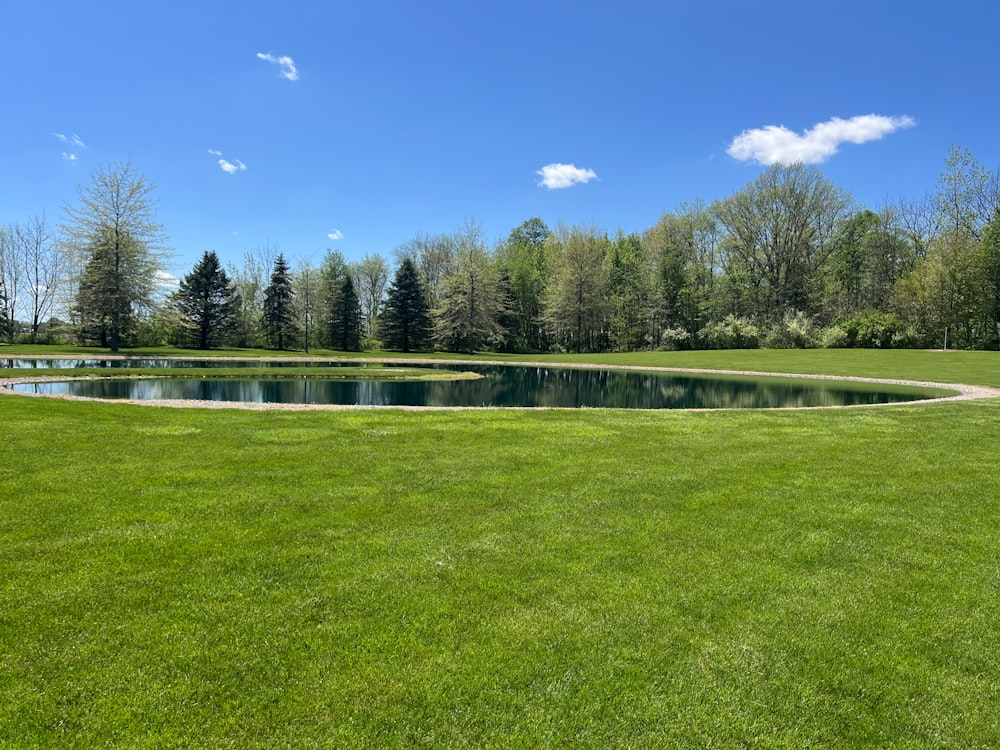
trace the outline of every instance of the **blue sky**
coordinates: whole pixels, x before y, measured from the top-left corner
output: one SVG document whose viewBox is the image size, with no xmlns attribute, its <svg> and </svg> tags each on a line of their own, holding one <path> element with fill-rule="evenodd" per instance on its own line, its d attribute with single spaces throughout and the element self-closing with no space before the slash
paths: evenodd
<svg viewBox="0 0 1000 750">
<path fill-rule="evenodd" d="M 326 247 L 340 249 L 350 261 L 376 251 L 386 256 L 415 234 L 450 232 L 475 219 L 493 242 L 530 217 L 639 232 L 685 201 L 722 199 L 755 178 L 767 162 L 803 156 L 868 207 L 932 191 L 951 144 L 966 146 L 989 169 L 1000 165 L 1000 107 L 995 84 L 1000 64 L 1000 2 L 993 0 L 790 2 L 596 2 L 393 0 L 358 2 L 12 2 L 0 2 L 0 113 L 0 225 L 44 212 L 55 223 L 96 167 L 128 159 L 157 185 L 158 213 L 174 251 L 170 272 L 183 276 L 206 248 L 230 262 L 267 241 L 294 259 L 319 259 Z"/>
</svg>

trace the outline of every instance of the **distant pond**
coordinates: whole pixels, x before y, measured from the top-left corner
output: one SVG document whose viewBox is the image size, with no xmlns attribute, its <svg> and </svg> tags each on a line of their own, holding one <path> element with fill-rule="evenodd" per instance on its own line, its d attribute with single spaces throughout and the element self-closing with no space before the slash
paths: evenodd
<svg viewBox="0 0 1000 750">
<path fill-rule="evenodd" d="M 913 401 L 941 394 L 934 389 L 880 384 L 803 378 L 722 376 L 668 372 L 511 365 L 435 364 L 419 366 L 436 369 L 478 373 L 479 379 L 438 381 L 346 380 L 323 379 L 321 375 L 300 378 L 270 379 L 266 377 L 213 379 L 209 378 L 105 379 L 19 384 L 10 387 L 17 392 L 94 398 L 144 400 L 191 400 L 293 404 L 458 407 L 533 407 L 657 409 L 735 408 L 746 409 L 859 405 Z M 53 368 L 102 367 L 126 369 L 130 367 L 313 367 L 359 366 L 359 363 L 174 360 L 130 359 L 126 360 L 44 360 L 33 366 Z M 0 360 L 0 364 L 23 370 L 30 360 Z M 384 363 L 384 367 L 414 367 L 414 362 Z"/>
</svg>

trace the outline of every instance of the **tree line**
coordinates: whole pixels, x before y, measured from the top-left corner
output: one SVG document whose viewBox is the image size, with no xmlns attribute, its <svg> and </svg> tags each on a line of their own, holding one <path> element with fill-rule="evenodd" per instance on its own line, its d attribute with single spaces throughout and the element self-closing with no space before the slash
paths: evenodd
<svg viewBox="0 0 1000 750">
<path fill-rule="evenodd" d="M 820 346 L 1000 348 L 1000 175 L 983 167 L 967 149 L 956 146 L 949 151 L 935 190 L 919 200 L 904 200 L 875 209 L 860 206 L 813 165 L 775 165 L 728 198 L 682 205 L 642 232 L 610 234 L 594 226 L 549 226 L 533 217 L 491 245 L 474 222 L 452 233 L 415 236 L 394 250 L 394 264 L 376 253 L 350 264 L 338 251 L 328 250 L 317 266 L 305 260 L 292 267 L 283 252 L 269 245 L 247 252 L 240 263 L 223 266 L 215 253 L 208 250 L 172 294 L 158 293 L 164 246 L 162 228 L 155 220 L 150 184 L 128 164 L 100 171 L 69 208 L 59 240 L 41 218 L 0 232 L 0 335 L 11 338 L 17 330 L 16 311 L 30 311 L 27 335 L 35 339 L 58 298 L 68 301 L 68 330 L 80 339 L 116 348 L 124 343 L 167 343 L 204 348 L 220 346 L 354 350 L 377 348 L 520 352 Z"/>
</svg>

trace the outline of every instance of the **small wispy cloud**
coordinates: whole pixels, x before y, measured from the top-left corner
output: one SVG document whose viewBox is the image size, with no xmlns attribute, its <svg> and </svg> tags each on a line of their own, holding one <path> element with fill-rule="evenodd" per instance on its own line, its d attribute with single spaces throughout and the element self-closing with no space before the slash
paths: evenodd
<svg viewBox="0 0 1000 750">
<path fill-rule="evenodd" d="M 586 168 L 579 168 L 572 164 L 553 163 L 543 167 L 535 172 L 542 178 L 537 185 L 550 189 L 561 189 L 570 187 L 577 184 L 584 184 L 598 177 L 592 169 Z"/>
<path fill-rule="evenodd" d="M 73 162 L 78 160 L 77 154 L 66 152 L 62 152 L 62 159 Z"/>
<path fill-rule="evenodd" d="M 342 231 L 338 229 L 335 229 L 326 235 L 331 241 L 337 241 L 343 239 L 344 235 Z"/>
<path fill-rule="evenodd" d="M 53 133 L 53 136 L 57 138 L 62 143 L 80 148 L 87 148 L 86 145 L 78 135 L 74 134 L 68 136 L 61 133 Z"/>
<path fill-rule="evenodd" d="M 282 67 L 280 75 L 287 80 L 294 81 L 298 79 L 298 74 L 297 69 L 293 60 L 290 56 L 281 56 L 277 57 L 273 55 L 264 53 L 256 53 L 257 58 Z"/>
<path fill-rule="evenodd" d="M 225 172 L 229 174 L 234 174 L 237 172 L 247 170 L 247 166 L 239 160 L 235 160 L 235 163 L 221 158 L 218 161 L 220 168 Z"/>
<path fill-rule="evenodd" d="M 222 158 L 223 154 L 220 150 L 210 148 L 206 150 L 211 156 L 219 157 L 217 163 L 222 170 L 228 174 L 234 174 L 241 171 L 247 171 L 247 166 L 241 161 L 237 159 L 232 161 Z"/>
<path fill-rule="evenodd" d="M 155 281 L 158 285 L 164 287 L 175 288 L 179 287 L 180 279 L 164 271 L 157 270 L 154 275 Z"/>
<path fill-rule="evenodd" d="M 744 131 L 732 141 L 726 153 L 737 160 L 754 162 L 762 165 L 785 164 L 800 162 L 811 164 L 822 163 L 838 152 L 839 146 L 844 143 L 860 144 L 880 139 L 898 130 L 915 126 L 917 122 L 910 116 L 893 117 L 871 114 L 844 119 L 836 117 L 816 125 L 800 134 L 794 132 L 784 126 L 768 126 Z"/>
</svg>

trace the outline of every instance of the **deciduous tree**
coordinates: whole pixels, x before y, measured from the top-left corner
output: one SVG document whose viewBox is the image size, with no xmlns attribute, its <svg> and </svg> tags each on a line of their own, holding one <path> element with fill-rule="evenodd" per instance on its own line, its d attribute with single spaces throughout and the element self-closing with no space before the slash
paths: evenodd
<svg viewBox="0 0 1000 750">
<path fill-rule="evenodd" d="M 436 338 L 447 350 L 472 352 L 487 345 L 491 337 L 499 332 L 499 315 L 510 305 L 500 290 L 498 269 L 491 261 L 478 226 L 470 223 L 459 235 L 456 269 L 445 279 L 438 307 L 434 312 Z"/>
<path fill-rule="evenodd" d="M 67 218 L 65 229 L 71 247 L 83 260 L 75 308 L 81 317 L 81 323 L 114 351 L 118 351 L 123 339 L 131 332 L 138 317 L 152 306 L 157 272 L 161 270 L 165 250 L 163 228 L 156 220 L 155 203 L 150 195 L 155 186 L 127 162 L 97 169 L 88 188 L 78 188 L 78 205 L 64 207 Z"/>
<path fill-rule="evenodd" d="M 547 279 L 545 246 L 551 230 L 538 218 L 532 218 L 515 228 L 497 250 L 498 259 L 508 275 L 512 301 L 512 317 L 516 328 L 513 332 L 515 348 L 530 350 L 545 350 L 547 343 L 542 317 L 544 291 Z"/>
<path fill-rule="evenodd" d="M 711 211 L 727 231 L 729 256 L 727 270 L 732 278 L 741 278 L 746 284 L 745 292 L 753 304 L 752 314 L 771 323 L 780 320 L 786 312 L 802 311 L 813 316 L 818 305 L 818 284 L 822 267 L 834 248 L 833 239 L 841 221 L 846 217 L 852 203 L 849 196 L 824 177 L 817 167 L 799 164 L 771 166 L 753 182 L 732 196 L 714 204 Z"/>
<path fill-rule="evenodd" d="M 369 335 L 373 335 L 376 327 L 378 313 L 385 294 L 385 290 L 388 283 L 390 270 L 387 261 L 379 253 L 372 255 L 365 255 L 363 259 L 353 267 L 352 274 L 356 280 L 356 287 L 364 318 L 364 330 Z"/>
<path fill-rule="evenodd" d="M 604 261 L 609 242 L 606 236 L 592 229 L 575 227 L 571 229 L 561 228 L 550 241 L 555 244 L 552 279 L 546 290 L 544 320 L 554 341 L 567 348 L 577 352 L 600 350 L 605 344 L 602 333 L 607 322 L 607 278 Z"/>
</svg>

